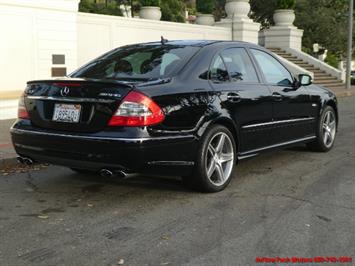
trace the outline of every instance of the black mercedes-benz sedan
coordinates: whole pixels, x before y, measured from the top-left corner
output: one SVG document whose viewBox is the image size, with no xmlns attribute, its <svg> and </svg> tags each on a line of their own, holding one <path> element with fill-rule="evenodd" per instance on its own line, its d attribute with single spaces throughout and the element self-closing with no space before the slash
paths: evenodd
<svg viewBox="0 0 355 266">
<path fill-rule="evenodd" d="M 34 161 L 66 166 L 78 172 L 92 171 L 107 175 L 125 176 L 136 173 L 181 176 L 186 185 L 204 192 L 215 192 L 223 190 L 229 183 L 238 161 L 272 149 L 294 145 L 305 144 L 314 151 L 327 152 L 334 146 L 338 121 L 337 100 L 333 93 L 312 83 L 312 78 L 308 75 L 294 76 L 275 55 L 260 46 L 239 42 L 209 41 L 168 41 L 163 39 L 159 42 L 130 45 L 115 49 L 90 62 L 63 79 L 29 81 L 19 104 L 18 119 L 11 129 L 12 141 L 21 162 L 30 163 Z"/>
</svg>

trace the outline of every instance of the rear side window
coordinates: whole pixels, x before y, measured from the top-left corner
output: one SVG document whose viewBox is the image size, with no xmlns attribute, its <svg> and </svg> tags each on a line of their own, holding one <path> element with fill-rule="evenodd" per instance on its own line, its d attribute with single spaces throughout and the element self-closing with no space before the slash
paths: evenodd
<svg viewBox="0 0 355 266">
<path fill-rule="evenodd" d="M 210 77 L 211 81 L 218 83 L 230 81 L 228 72 L 226 67 L 221 57 L 222 56 L 219 56 L 215 57 L 212 63 L 210 70 Z"/>
<path fill-rule="evenodd" d="M 249 56 L 244 48 L 232 48 L 224 50 L 221 55 L 224 61 L 228 70 L 231 80 L 235 82 L 251 82 L 255 83 L 258 82 L 257 74 Z"/>
<path fill-rule="evenodd" d="M 84 66 L 72 74 L 71 77 L 84 78 L 105 79 L 130 80 L 134 79 L 141 80 L 145 80 L 156 79 L 173 75 L 185 65 L 188 61 L 200 48 L 192 46 L 148 44 L 144 45 L 137 45 L 120 48 L 108 53 Z"/>
<path fill-rule="evenodd" d="M 293 80 L 292 76 L 286 68 L 277 60 L 272 56 L 265 52 L 258 50 L 254 49 L 250 49 L 256 60 L 260 68 L 263 73 L 267 83 L 277 85 L 281 85 L 288 86 L 293 84 Z"/>
</svg>

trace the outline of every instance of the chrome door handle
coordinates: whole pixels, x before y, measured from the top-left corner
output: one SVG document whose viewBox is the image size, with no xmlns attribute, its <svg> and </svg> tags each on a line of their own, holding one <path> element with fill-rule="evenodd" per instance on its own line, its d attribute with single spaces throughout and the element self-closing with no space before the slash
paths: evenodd
<svg viewBox="0 0 355 266">
<path fill-rule="evenodd" d="M 281 101 L 283 97 L 280 93 L 274 92 L 272 95 L 273 99 L 277 101 Z"/>
<path fill-rule="evenodd" d="M 227 100 L 231 102 L 237 102 L 241 101 L 241 98 L 239 94 L 235 93 L 229 93 L 227 96 Z"/>
</svg>

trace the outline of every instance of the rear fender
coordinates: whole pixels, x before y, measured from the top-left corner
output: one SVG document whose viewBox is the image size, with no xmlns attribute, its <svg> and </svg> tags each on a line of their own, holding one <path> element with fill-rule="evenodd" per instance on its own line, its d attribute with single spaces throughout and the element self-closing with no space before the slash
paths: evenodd
<svg viewBox="0 0 355 266">
<path fill-rule="evenodd" d="M 238 147 L 236 147 L 239 152 L 240 148 L 240 141 L 239 136 L 240 136 L 239 132 L 238 127 L 233 120 L 227 117 L 226 117 L 221 116 L 214 119 L 208 121 L 203 124 L 200 128 L 197 133 L 198 137 L 201 138 L 210 127 L 214 125 L 220 125 L 224 126 L 233 134 L 235 142 L 237 146 Z"/>
</svg>

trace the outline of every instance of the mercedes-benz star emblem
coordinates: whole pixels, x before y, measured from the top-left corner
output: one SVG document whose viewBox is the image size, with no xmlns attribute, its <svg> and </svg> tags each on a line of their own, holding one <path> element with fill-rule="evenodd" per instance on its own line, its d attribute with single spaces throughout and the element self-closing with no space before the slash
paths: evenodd
<svg viewBox="0 0 355 266">
<path fill-rule="evenodd" d="M 70 90 L 68 87 L 63 87 L 65 88 L 62 88 L 60 92 L 63 97 L 67 96 L 69 94 Z"/>
</svg>

